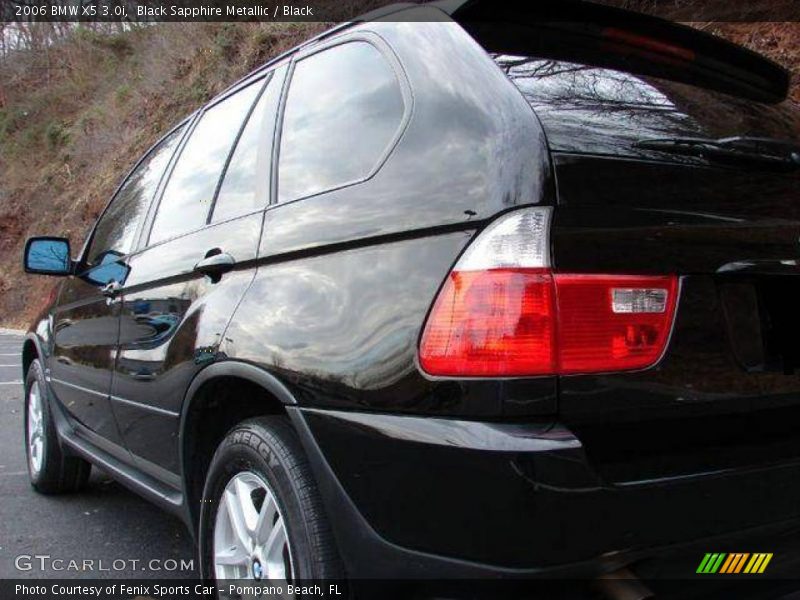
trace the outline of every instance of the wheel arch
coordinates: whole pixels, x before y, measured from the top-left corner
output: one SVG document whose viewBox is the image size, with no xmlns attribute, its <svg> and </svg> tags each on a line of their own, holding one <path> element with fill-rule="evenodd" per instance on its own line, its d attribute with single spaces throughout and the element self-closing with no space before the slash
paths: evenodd
<svg viewBox="0 0 800 600">
<path fill-rule="evenodd" d="M 27 334 L 24 340 L 22 350 L 22 366 L 23 380 L 27 378 L 27 374 L 31 364 L 34 360 L 39 359 L 41 360 L 44 355 L 41 350 L 40 343 L 34 334 Z"/>
<path fill-rule="evenodd" d="M 284 405 L 293 405 L 298 403 L 293 395 L 279 379 L 267 371 L 251 364 L 237 361 L 228 360 L 214 363 L 203 369 L 195 376 L 186 393 L 181 413 L 181 424 L 184 425 L 184 419 L 192 400 L 203 385 L 214 379 L 225 377 L 233 377 L 250 381 L 262 387 L 269 392 Z"/>
<path fill-rule="evenodd" d="M 250 417 L 268 414 L 285 414 L 285 407 L 298 404 L 295 397 L 276 376 L 263 369 L 247 363 L 229 360 L 211 364 L 196 375 L 186 392 L 181 410 L 179 430 L 179 463 L 188 520 L 191 524 L 192 535 L 196 535 L 205 476 L 217 445 L 232 426 Z"/>
</svg>

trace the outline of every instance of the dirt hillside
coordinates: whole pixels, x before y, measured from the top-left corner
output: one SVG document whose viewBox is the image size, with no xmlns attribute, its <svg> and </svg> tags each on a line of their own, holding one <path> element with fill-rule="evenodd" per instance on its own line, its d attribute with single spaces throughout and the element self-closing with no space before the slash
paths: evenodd
<svg viewBox="0 0 800 600">
<path fill-rule="evenodd" d="M 130 165 L 168 128 L 261 63 L 326 28 L 325 24 L 228 24 L 184 23 L 159 25 L 108 35 L 80 28 L 45 53 L 24 51 L 0 64 L 0 326 L 26 326 L 38 310 L 54 282 L 53 278 L 24 276 L 21 269 L 21 253 L 26 236 L 41 234 L 69 236 L 74 248 L 80 248 L 85 234 Z"/>
</svg>

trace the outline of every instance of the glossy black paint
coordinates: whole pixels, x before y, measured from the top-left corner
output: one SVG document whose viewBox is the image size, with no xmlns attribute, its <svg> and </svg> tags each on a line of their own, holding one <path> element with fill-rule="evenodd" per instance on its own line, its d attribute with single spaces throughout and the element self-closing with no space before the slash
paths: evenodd
<svg viewBox="0 0 800 600">
<path fill-rule="evenodd" d="M 192 235 L 181 237 L 147 249 L 128 259 L 131 272 L 124 295 L 121 314 L 119 348 L 112 394 L 112 400 L 123 438 L 134 457 L 157 467 L 177 476 L 179 472 L 178 455 L 179 415 L 186 391 L 195 375 L 214 360 L 232 312 L 253 279 L 252 265 L 255 257 L 263 218 L 261 213 L 254 214 L 206 228 Z M 211 250 L 225 252 L 235 258 L 237 266 L 216 281 L 194 268 Z"/>
<path fill-rule="evenodd" d="M 686 411 L 747 410 L 791 402 L 800 388 L 795 376 L 765 364 L 759 373 L 740 367 L 735 356 L 744 342 L 734 335 L 759 315 L 725 313 L 726 286 L 737 284 L 759 287 L 766 303 L 766 284 L 783 281 L 783 289 L 771 289 L 769 298 L 790 301 L 798 274 L 800 211 L 796 203 L 797 177 L 600 157 L 557 155 L 555 159 L 561 197 L 553 228 L 555 268 L 565 271 L 659 273 L 683 274 L 680 308 L 669 350 L 657 369 L 644 373 L 593 378 L 565 378 L 562 384 L 562 410 L 591 411 L 600 395 L 603 411 L 635 409 L 682 414 Z M 622 391 L 638 389 L 645 380 L 652 391 L 644 395 Z M 795 321 L 785 318 L 777 327 L 796 327 Z M 642 181 L 648 181 L 646 194 L 642 193 Z M 627 413 L 630 418 L 642 417 L 635 411 Z M 591 399 L 580 391 L 591 389 Z"/>
<path fill-rule="evenodd" d="M 367 243 L 373 238 L 389 235 L 412 235 L 433 228 L 461 225 L 474 230 L 496 214 L 522 204 L 553 203 L 554 193 L 544 133 L 523 100 L 477 45 L 454 24 L 419 22 L 411 23 L 372 23 L 362 26 L 389 42 L 394 59 L 401 61 L 404 74 L 413 91 L 410 108 L 414 115 L 384 166 L 372 177 L 360 185 L 317 195 L 298 202 L 282 204 L 269 210 L 259 255 L 265 258 L 292 252 L 321 250 L 325 245 Z"/>
<path fill-rule="evenodd" d="M 280 373 L 304 405 L 469 415 L 499 415 L 505 412 L 548 413 L 554 409 L 555 383 L 550 379 L 508 383 L 495 381 L 431 381 L 415 366 L 416 342 L 433 297 L 457 257 L 486 218 L 519 205 L 552 202 L 549 159 L 543 134 L 528 106 L 481 49 L 454 23 L 371 23 L 366 27 L 390 45 L 413 91 L 413 117 L 385 164 L 373 177 L 362 183 L 267 209 L 256 278 L 226 333 L 225 354 Z M 505 387 L 513 387 L 508 410 L 504 405 Z"/>
<path fill-rule="evenodd" d="M 203 196 L 199 226 L 153 245 L 148 241 L 161 195 L 202 111 L 190 119 L 154 196 L 134 229 L 136 242 L 129 251 L 106 254 L 98 275 L 65 278 L 54 303 L 31 327 L 24 364 L 36 353 L 46 362 L 53 400 L 62 409 L 61 436 L 74 451 L 102 463 L 124 482 L 195 524 L 197 445 L 187 417 L 205 385 L 216 380 L 253 382 L 287 411 L 310 457 L 350 575 L 534 575 L 566 568 L 592 574 L 614 568 L 663 546 L 798 518 L 800 446 L 792 427 L 800 410 L 799 359 L 788 333 L 800 330 L 792 311 L 800 266 L 797 177 L 744 169 L 724 169 L 704 159 L 683 159 L 633 148 L 636 135 L 714 133 L 707 128 L 716 103 L 750 115 L 724 131 L 735 133 L 752 123 L 797 136 L 797 111 L 727 99 L 702 91 L 702 111 L 657 80 L 589 69 L 593 85 L 620 86 L 648 101 L 620 113 L 624 92 L 598 99 L 583 94 L 575 80 L 555 86 L 582 106 L 576 111 L 535 90 L 553 91 L 553 71 L 525 58 L 527 88 L 505 73 L 467 33 L 433 7 L 414 8 L 417 22 L 376 21 L 338 29 L 272 64 L 275 91 L 258 145 L 257 211 L 215 222 L 214 199 Z M 493 380 L 430 378 L 417 365 L 417 344 L 427 313 L 447 273 L 474 236 L 499 214 L 526 205 L 555 205 L 551 253 L 558 272 L 674 273 L 682 277 L 678 317 L 667 352 L 656 367 L 639 373 Z M 395 136 L 368 175 L 280 204 L 281 127 L 296 61 L 354 41 L 372 46 L 390 66 L 402 96 L 403 114 Z M 224 93 L 233 94 L 264 74 L 263 70 Z M 112 269 L 121 289 L 104 290 Z"/>
<path fill-rule="evenodd" d="M 454 569 L 457 576 L 588 576 L 629 563 L 636 555 L 657 553 L 657 548 L 780 523 L 782 531 L 797 527 L 800 464 L 797 460 L 742 469 L 615 483 L 599 472 L 591 454 L 571 430 L 544 420 L 520 424 L 492 424 L 459 420 L 329 411 L 302 410 L 292 417 L 302 419 L 316 445 L 307 442 L 308 451 L 324 456 L 336 485 L 329 495 L 344 492 L 371 526 L 368 530 L 349 514 L 346 503 L 337 504 L 338 528 L 361 532 L 361 539 L 345 548 L 346 557 L 360 573 L 387 577 L 393 567 L 381 563 L 387 554 L 416 576 L 444 577 Z M 708 454 L 700 452 L 690 460 L 696 470 Z M 673 424 L 672 439 L 682 436 L 681 423 Z M 400 546 L 387 550 L 386 540 Z M 625 458 L 631 460 L 637 452 L 629 450 Z M 341 537 L 355 537 L 345 531 Z"/>
<path fill-rule="evenodd" d="M 52 359 L 47 366 L 53 391 L 74 418 L 102 440 L 108 440 L 122 449 L 122 443 L 109 399 L 118 336 L 120 308 L 119 303 L 103 295 L 100 286 L 94 284 L 84 276 L 72 276 L 65 281 L 60 292 L 59 303 L 52 313 L 53 333 Z"/>
</svg>

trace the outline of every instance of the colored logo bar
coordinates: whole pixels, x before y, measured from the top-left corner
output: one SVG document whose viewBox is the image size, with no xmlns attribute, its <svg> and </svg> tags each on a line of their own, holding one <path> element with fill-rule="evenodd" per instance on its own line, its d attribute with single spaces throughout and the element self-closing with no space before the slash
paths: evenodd
<svg viewBox="0 0 800 600">
<path fill-rule="evenodd" d="M 767 566 L 773 557 L 773 553 L 706 553 L 697 569 L 696 573 L 701 574 L 763 574 Z"/>
</svg>

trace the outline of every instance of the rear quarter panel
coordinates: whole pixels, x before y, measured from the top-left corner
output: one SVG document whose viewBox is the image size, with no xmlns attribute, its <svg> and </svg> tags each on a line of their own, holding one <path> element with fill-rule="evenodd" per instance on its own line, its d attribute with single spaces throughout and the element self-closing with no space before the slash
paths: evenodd
<svg viewBox="0 0 800 600">
<path fill-rule="evenodd" d="M 499 414 L 523 405 L 528 412 L 548 412 L 554 409 L 555 385 L 553 378 L 530 381 L 435 381 L 423 375 L 416 364 L 417 339 L 429 308 L 443 279 L 476 230 L 499 212 L 524 204 L 552 202 L 551 172 L 544 135 L 529 106 L 479 46 L 454 22 L 375 23 L 349 30 L 346 35 L 377 36 L 397 58 L 411 91 L 411 116 L 404 133 L 380 171 L 362 183 L 267 209 L 257 274 L 226 333 L 223 350 L 229 357 L 257 364 L 282 378 L 303 405 L 458 414 Z"/>
</svg>

